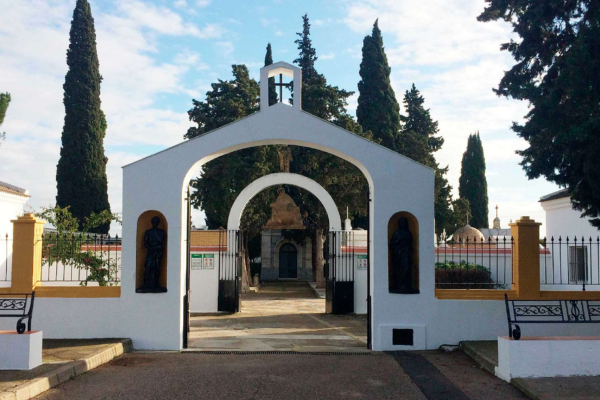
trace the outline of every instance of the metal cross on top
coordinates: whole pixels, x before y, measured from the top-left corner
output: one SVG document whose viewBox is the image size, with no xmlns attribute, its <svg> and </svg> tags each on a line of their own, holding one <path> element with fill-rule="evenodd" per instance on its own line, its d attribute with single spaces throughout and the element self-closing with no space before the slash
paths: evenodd
<svg viewBox="0 0 600 400">
<path fill-rule="evenodd" d="M 283 87 L 285 87 L 291 90 L 293 82 L 285 83 L 283 83 L 283 74 L 279 74 L 279 83 L 273 83 L 272 85 L 276 87 L 278 86 L 279 88 L 279 102 L 283 102 L 283 98 L 282 91 Z"/>
</svg>

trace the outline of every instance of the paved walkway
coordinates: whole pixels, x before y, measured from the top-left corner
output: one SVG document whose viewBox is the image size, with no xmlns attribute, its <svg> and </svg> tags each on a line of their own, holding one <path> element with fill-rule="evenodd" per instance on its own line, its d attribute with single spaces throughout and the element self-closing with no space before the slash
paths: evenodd
<svg viewBox="0 0 600 400">
<path fill-rule="evenodd" d="M 31 370 L 26 371 L 14 370 L 8 370 L 0 371 L 0 398 L 8 397 L 17 390 L 20 397 L 25 392 L 32 392 L 39 393 L 39 387 L 46 386 L 60 382 L 62 378 L 67 378 L 76 374 L 81 373 L 111 359 L 108 354 L 119 354 L 123 351 L 128 351 L 131 346 L 131 341 L 127 339 L 80 339 L 76 340 L 66 339 L 43 339 L 43 345 L 42 358 L 43 364 Z M 35 385 L 35 390 L 28 387 Z M 86 365 L 79 365 L 83 361 Z"/>
<path fill-rule="evenodd" d="M 400 364 L 393 355 L 382 353 L 370 353 L 359 355 L 266 354 L 203 354 L 164 352 L 133 352 L 120 357 L 112 362 L 61 385 L 38 397 L 45 400 L 95 399 L 209 399 L 213 400 L 248 399 L 280 400 L 293 399 L 442 399 L 447 400 L 470 399 L 525 399 L 517 389 L 479 369 L 472 360 L 462 353 L 443 353 L 434 351 L 413 353 L 407 364 Z M 423 376 L 427 370 L 434 371 Z"/>
<path fill-rule="evenodd" d="M 335 315 L 325 314 L 325 300 L 317 297 L 313 290 L 306 282 L 279 282 L 263 284 L 258 292 L 252 292 L 242 295 L 242 308 L 240 313 L 223 315 L 197 315 L 192 317 L 189 344 L 190 349 L 206 351 L 267 351 L 330 352 L 366 352 L 366 315 Z"/>
</svg>

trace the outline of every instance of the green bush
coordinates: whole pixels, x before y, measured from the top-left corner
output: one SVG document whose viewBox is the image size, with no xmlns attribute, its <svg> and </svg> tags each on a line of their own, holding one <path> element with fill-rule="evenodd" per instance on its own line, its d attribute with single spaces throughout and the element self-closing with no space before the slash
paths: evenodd
<svg viewBox="0 0 600 400">
<path fill-rule="evenodd" d="M 435 274 L 436 288 L 445 289 L 496 289 L 499 285 L 493 283 L 489 269 L 481 265 L 470 263 L 463 261 L 459 263 L 452 261 L 440 262 L 435 264 Z"/>
</svg>

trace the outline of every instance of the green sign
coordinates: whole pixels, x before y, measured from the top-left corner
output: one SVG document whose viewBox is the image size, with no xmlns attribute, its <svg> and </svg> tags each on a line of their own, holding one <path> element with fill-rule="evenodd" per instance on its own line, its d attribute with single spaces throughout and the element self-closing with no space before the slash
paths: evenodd
<svg viewBox="0 0 600 400">
<path fill-rule="evenodd" d="M 193 270 L 197 270 L 202 269 L 202 254 L 191 254 L 191 269 Z"/>
<path fill-rule="evenodd" d="M 203 269 L 214 269 L 215 254 L 204 254 L 203 257 Z"/>
<path fill-rule="evenodd" d="M 357 270 L 366 270 L 368 266 L 368 260 L 367 255 L 357 255 Z"/>
<path fill-rule="evenodd" d="M 215 258 L 215 254 L 199 254 L 191 254 L 191 269 L 193 270 L 210 269 L 214 269 L 215 261 L 214 263 Z"/>
</svg>

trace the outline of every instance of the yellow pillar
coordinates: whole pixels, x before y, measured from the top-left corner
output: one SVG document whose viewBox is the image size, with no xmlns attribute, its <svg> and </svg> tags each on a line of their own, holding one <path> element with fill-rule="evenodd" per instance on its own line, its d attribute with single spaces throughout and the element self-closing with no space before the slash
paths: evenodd
<svg viewBox="0 0 600 400">
<path fill-rule="evenodd" d="M 539 228 L 541 223 L 536 222 L 526 215 L 515 222 L 510 224 L 511 228 L 511 233 L 514 239 L 513 255 L 512 259 L 513 265 L 513 289 L 516 290 L 518 298 L 523 299 L 538 299 L 540 295 L 540 272 L 539 249 Z"/>
<path fill-rule="evenodd" d="M 33 214 L 29 213 L 20 217 L 16 220 L 12 220 L 13 226 L 13 242 L 12 271 L 11 292 L 16 293 L 31 293 L 35 286 L 41 279 L 42 247 L 42 241 L 43 227 L 46 221 L 36 218 Z"/>
</svg>

